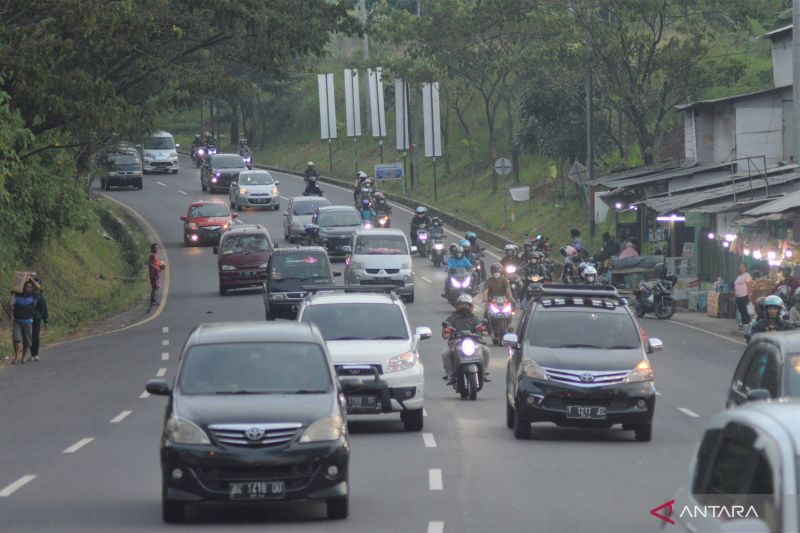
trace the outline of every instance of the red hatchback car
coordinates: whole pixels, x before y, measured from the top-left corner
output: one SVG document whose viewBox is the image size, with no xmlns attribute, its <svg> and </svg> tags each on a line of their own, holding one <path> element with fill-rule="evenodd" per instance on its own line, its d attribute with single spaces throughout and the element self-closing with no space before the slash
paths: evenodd
<svg viewBox="0 0 800 533">
<path fill-rule="evenodd" d="M 228 231 L 222 236 L 219 246 L 214 246 L 213 252 L 218 255 L 219 292 L 224 296 L 231 289 L 262 287 L 267 278 L 267 266 L 274 246 L 267 230 L 257 224 L 255 225 L 240 225 Z"/>
<path fill-rule="evenodd" d="M 185 245 L 190 246 L 195 244 L 218 243 L 223 233 L 232 226 L 238 215 L 230 212 L 226 204 L 220 201 L 199 201 L 191 204 L 186 215 L 180 217 L 184 222 L 183 236 Z"/>
</svg>

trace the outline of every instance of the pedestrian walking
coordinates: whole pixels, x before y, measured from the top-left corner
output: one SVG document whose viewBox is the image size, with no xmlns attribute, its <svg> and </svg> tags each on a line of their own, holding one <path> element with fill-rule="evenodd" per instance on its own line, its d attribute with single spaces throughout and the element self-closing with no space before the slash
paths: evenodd
<svg viewBox="0 0 800 533">
<path fill-rule="evenodd" d="M 43 326 L 45 332 L 47 332 L 49 319 L 49 315 L 46 298 L 42 286 L 42 282 L 40 276 L 34 274 L 33 279 L 38 285 L 38 292 L 36 296 L 36 301 L 32 326 L 32 336 L 30 350 L 33 361 L 40 361 L 39 355 L 41 330 Z"/>
<path fill-rule="evenodd" d="M 160 286 L 160 276 L 162 271 L 166 268 L 165 264 L 160 262 L 157 255 L 158 249 L 158 244 L 154 242 L 151 246 L 151 251 L 148 262 L 148 270 L 151 287 L 150 304 L 151 306 L 160 304 L 155 298 L 156 293 Z"/>
<path fill-rule="evenodd" d="M 752 278 L 745 263 L 741 262 L 738 268 L 739 274 L 734 283 L 736 303 L 741 319 L 741 324 L 745 325 L 750 323 L 751 319 L 748 307 L 752 297 Z"/>
<path fill-rule="evenodd" d="M 32 339 L 32 326 L 35 313 L 36 299 L 36 282 L 30 278 L 25 281 L 22 294 L 12 293 L 10 300 L 11 307 L 13 315 L 12 338 L 14 349 L 14 358 L 11 364 L 21 363 L 25 364 L 25 358 L 30 348 Z"/>
</svg>

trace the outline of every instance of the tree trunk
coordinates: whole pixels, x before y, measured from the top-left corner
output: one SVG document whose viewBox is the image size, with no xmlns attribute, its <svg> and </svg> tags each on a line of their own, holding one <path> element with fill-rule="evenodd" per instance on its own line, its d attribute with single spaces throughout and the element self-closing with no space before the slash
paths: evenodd
<svg viewBox="0 0 800 533">
<path fill-rule="evenodd" d="M 441 121 L 441 131 L 443 139 L 443 155 L 445 166 L 445 175 L 449 176 L 451 172 L 451 169 L 449 153 L 449 123 L 450 105 L 449 101 L 445 106 L 444 120 Z"/>
<path fill-rule="evenodd" d="M 230 118 L 230 141 L 233 146 L 237 145 L 239 141 L 239 106 L 236 101 L 230 102 L 229 100 L 229 105 L 231 109 Z"/>
<path fill-rule="evenodd" d="M 488 140 L 489 144 L 488 148 L 489 162 L 494 162 L 497 158 L 496 134 L 495 129 L 496 107 L 491 105 L 491 96 L 488 97 L 484 96 L 484 107 L 487 124 L 487 131 L 489 138 Z M 492 193 L 498 190 L 498 182 L 496 173 L 492 172 Z"/>
<path fill-rule="evenodd" d="M 213 137 L 216 137 L 215 119 L 213 99 L 209 97 L 209 107 L 210 115 L 211 133 Z"/>
<path fill-rule="evenodd" d="M 520 169 L 520 148 L 516 140 L 514 132 L 514 116 L 512 110 L 512 102 L 510 97 L 506 96 L 504 98 L 508 122 L 508 142 L 511 153 L 512 173 L 514 179 L 514 183 L 518 185 L 520 184 L 520 177 L 519 173 Z"/>
</svg>

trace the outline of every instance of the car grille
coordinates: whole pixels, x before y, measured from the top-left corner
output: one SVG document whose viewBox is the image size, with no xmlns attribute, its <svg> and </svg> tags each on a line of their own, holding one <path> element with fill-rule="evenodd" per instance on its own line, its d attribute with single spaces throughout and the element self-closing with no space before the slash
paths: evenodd
<svg viewBox="0 0 800 533">
<path fill-rule="evenodd" d="M 369 279 L 365 279 L 360 281 L 361 285 L 393 285 L 397 287 L 402 287 L 406 284 L 401 280 L 391 280 Z"/>
<path fill-rule="evenodd" d="M 270 204 L 272 200 L 272 198 L 268 197 L 257 197 L 256 195 L 252 195 L 247 198 L 250 204 Z"/>
<path fill-rule="evenodd" d="M 340 248 L 350 243 L 350 236 L 328 236 L 325 241 L 327 248 Z"/>
<path fill-rule="evenodd" d="M 395 274 L 399 273 L 399 269 L 366 269 L 366 273 L 374 275 L 379 274 L 383 272 L 384 273 L 388 275 Z"/>
<path fill-rule="evenodd" d="M 631 406 L 637 400 L 621 399 L 585 398 L 572 398 L 546 397 L 543 403 L 545 408 L 562 409 L 572 405 L 583 406 L 593 406 L 604 407 L 612 409 L 625 409 Z"/>
<path fill-rule="evenodd" d="M 312 464 L 307 465 L 286 465 L 258 466 L 254 465 L 242 466 L 217 466 L 207 465 L 194 467 L 195 473 L 203 485 L 212 490 L 227 491 L 229 481 L 284 481 L 286 490 L 299 489 L 306 486 L 315 472 L 317 466 Z"/>
<path fill-rule="evenodd" d="M 595 387 L 623 383 L 630 371 L 594 371 L 572 370 L 564 370 L 549 368 L 544 368 L 548 377 L 551 381 L 573 385 L 580 387 Z"/>
<path fill-rule="evenodd" d="M 288 292 L 290 293 L 286 293 L 286 299 L 295 300 L 301 300 L 305 298 L 305 293 L 301 292 Z"/>
<path fill-rule="evenodd" d="M 350 365 L 334 365 L 338 376 L 374 376 L 376 368 L 378 374 L 382 374 L 382 370 L 381 365 L 377 364 L 371 365 L 366 364 L 362 365 L 358 364 L 354 364 Z"/>
<path fill-rule="evenodd" d="M 223 424 L 209 425 L 209 429 L 216 441 L 233 446 L 248 447 L 264 447 L 281 445 L 292 440 L 302 425 L 298 423 L 273 423 L 269 424 Z M 261 432 L 259 438 L 253 439 L 249 435 L 253 429 Z"/>
<path fill-rule="evenodd" d="M 153 161 L 149 163 L 150 166 L 155 167 L 164 168 L 172 166 L 172 163 L 168 161 L 162 161 L 156 162 L 158 161 Z"/>
<path fill-rule="evenodd" d="M 201 230 L 211 232 L 215 232 L 219 230 L 220 228 L 220 226 L 216 225 L 214 226 L 205 226 L 200 228 Z"/>
</svg>

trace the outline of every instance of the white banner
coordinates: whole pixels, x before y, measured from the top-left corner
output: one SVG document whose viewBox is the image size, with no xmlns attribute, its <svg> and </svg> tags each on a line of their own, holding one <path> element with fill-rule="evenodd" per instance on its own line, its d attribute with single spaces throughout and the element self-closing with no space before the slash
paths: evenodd
<svg viewBox="0 0 800 533">
<path fill-rule="evenodd" d="M 403 151 L 409 150 L 410 146 L 409 137 L 408 94 L 408 86 L 404 81 L 399 79 L 394 81 L 395 93 L 395 107 L 396 129 L 396 149 Z"/>
<path fill-rule="evenodd" d="M 380 138 L 386 137 L 386 128 L 384 102 L 384 88 L 383 90 L 381 67 L 374 69 L 367 69 L 368 77 L 368 90 L 370 105 L 372 136 Z"/>
<path fill-rule="evenodd" d="M 332 139 L 337 137 L 337 132 L 335 106 L 334 91 L 334 76 L 332 72 L 325 74 L 318 74 L 319 103 L 320 105 L 320 125 L 321 139 L 325 140 Z"/>
<path fill-rule="evenodd" d="M 359 78 L 357 69 L 344 69 L 344 76 L 345 97 L 346 111 L 346 128 L 348 137 L 359 137 L 362 133 L 361 128 L 360 107 Z"/>
<path fill-rule="evenodd" d="M 423 109 L 424 129 L 425 157 L 441 157 L 441 131 L 439 101 L 439 87 L 437 81 L 432 83 L 423 83 Z"/>
</svg>

